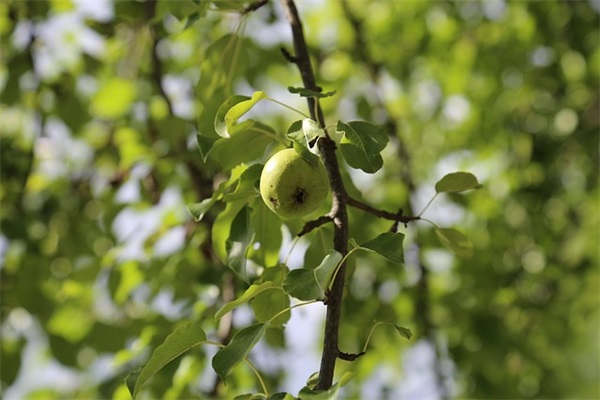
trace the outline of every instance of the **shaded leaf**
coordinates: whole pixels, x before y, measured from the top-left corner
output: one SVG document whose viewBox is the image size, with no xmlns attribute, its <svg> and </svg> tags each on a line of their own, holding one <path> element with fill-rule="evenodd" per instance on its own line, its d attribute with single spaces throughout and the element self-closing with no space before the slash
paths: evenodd
<svg viewBox="0 0 600 400">
<path fill-rule="evenodd" d="M 404 262 L 403 244 L 404 234 L 393 232 L 385 232 L 373 239 L 363 243 L 359 247 L 370 250 L 384 257 L 394 263 L 400 264 Z"/>
<path fill-rule="evenodd" d="M 316 138 L 324 136 L 324 131 L 320 128 L 316 122 L 311 119 L 303 119 L 305 120 L 296 121 L 289 126 L 286 136 L 293 141 L 294 148 L 300 156 L 311 164 L 316 165 L 319 161 L 319 157 L 310 151 L 310 144 L 314 143 Z"/>
<path fill-rule="evenodd" d="M 240 124 L 236 125 L 234 129 L 235 133 L 230 138 L 222 138 L 213 143 L 208 155 L 219 164 L 224 171 L 229 170 L 235 166 L 255 160 L 261 157 L 265 152 L 265 148 L 270 144 L 275 141 L 276 133 L 271 127 L 260 122 L 250 120 Z"/>
<path fill-rule="evenodd" d="M 307 97 L 324 98 L 334 96 L 336 93 L 336 91 L 325 92 L 321 92 L 307 89 L 305 88 L 293 87 L 289 86 L 288 91 L 293 94 L 298 94 L 302 97 Z"/>
<path fill-rule="evenodd" d="M 360 169 L 368 173 L 374 173 L 380 169 L 383 165 L 383 160 L 380 153 L 385 147 L 389 140 L 388 136 L 382 128 L 364 121 L 354 121 L 347 124 L 338 120 L 336 131 L 344 134 L 340 144 L 340 149 L 344 158 L 349 165 L 354 168 Z"/>
<path fill-rule="evenodd" d="M 329 254 L 325 256 L 320 265 L 314 269 L 298 269 L 290 271 L 283 284 L 283 289 L 289 294 L 297 299 L 306 301 L 325 298 L 325 292 L 334 273 L 338 265 L 342 258 L 341 254 L 335 250 L 331 250 Z"/>
<path fill-rule="evenodd" d="M 197 203 L 188 204 L 187 207 L 188 212 L 194 217 L 195 221 L 201 221 L 206 213 L 214 204 L 217 201 L 215 197 L 211 197 L 203 200 L 201 202 Z"/>
<path fill-rule="evenodd" d="M 239 178 L 238 184 L 234 192 L 223 195 L 224 202 L 250 198 L 259 196 L 259 192 L 257 188 L 257 182 L 259 181 L 263 166 L 262 164 L 253 164 L 245 169 Z"/>
<path fill-rule="evenodd" d="M 393 325 L 399 333 L 402 336 L 410 340 L 412 336 L 412 333 L 410 329 L 393 324 Z"/>
<path fill-rule="evenodd" d="M 226 242 L 227 260 L 227 265 L 241 278 L 248 282 L 248 278 L 246 272 L 246 254 L 248 247 L 251 243 L 254 236 L 254 232 L 250 223 L 250 217 L 251 209 L 245 205 L 238 213 L 232 222 L 229 237 Z"/>
<path fill-rule="evenodd" d="M 478 181 L 476 177 L 472 174 L 467 172 L 455 172 L 446 175 L 436 183 L 435 188 L 437 193 L 449 193 L 460 192 L 473 189 L 478 189 L 482 187 L 482 186 Z"/>
<path fill-rule="evenodd" d="M 249 326 L 241 330 L 234 335 L 230 343 L 225 347 L 219 350 L 212 359 L 212 364 L 213 368 L 217 373 L 221 379 L 225 380 L 230 371 L 234 367 L 245 358 L 260 339 L 264 336 L 266 328 L 266 324 L 261 323 Z"/>
<path fill-rule="evenodd" d="M 469 238 L 461 232 L 453 228 L 436 228 L 436 234 L 441 243 L 450 250 L 457 255 L 464 258 L 470 258 L 473 254 L 474 250 L 473 245 Z"/>
<path fill-rule="evenodd" d="M 313 270 L 309 269 L 297 269 L 290 271 L 283 283 L 283 290 L 290 295 L 302 301 L 307 301 L 317 299 L 324 299 L 325 293 L 320 288 L 316 282 Z"/>
<path fill-rule="evenodd" d="M 254 204 L 251 222 L 255 230 L 255 234 L 254 243 L 259 245 L 258 249 L 252 248 L 250 251 L 252 255 L 252 259 L 260 265 L 267 267 L 272 267 L 278 264 L 280 249 L 282 242 L 281 219 L 266 206 L 262 199 L 257 199 Z"/>
<path fill-rule="evenodd" d="M 182 326 L 176 329 L 166 338 L 164 342 L 155 349 L 151 357 L 144 367 L 139 372 L 135 371 L 126 378 L 126 383 L 131 393 L 132 397 L 136 397 L 144 383 L 167 364 L 174 359 L 190 349 L 206 341 L 206 336 L 199 324 L 193 322 L 189 322 Z"/>
<path fill-rule="evenodd" d="M 312 389 L 307 386 L 301 389 L 298 396 L 300 400 L 333 400 L 337 399 L 339 392 L 340 388 L 346 384 L 355 374 L 350 371 L 346 371 L 342 376 L 339 381 L 334 384 L 330 389 L 326 390 L 316 390 Z"/>
<path fill-rule="evenodd" d="M 288 294 L 283 291 L 280 287 L 276 287 L 275 290 L 264 291 L 255 296 L 250 303 L 257 321 L 260 322 L 265 322 L 270 321 L 270 327 L 277 327 L 286 323 L 291 318 L 290 303 L 290 298 Z M 271 321 L 272 318 L 280 312 L 282 313 L 278 317 Z M 287 309 L 284 313 L 283 311 Z"/>
</svg>

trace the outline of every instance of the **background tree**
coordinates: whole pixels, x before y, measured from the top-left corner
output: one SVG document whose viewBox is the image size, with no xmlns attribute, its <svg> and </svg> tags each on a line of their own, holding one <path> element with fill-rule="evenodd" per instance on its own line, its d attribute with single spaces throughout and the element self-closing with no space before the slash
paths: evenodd
<svg viewBox="0 0 600 400">
<path fill-rule="evenodd" d="M 260 92 L 325 124 L 334 139 L 337 121 L 363 120 L 384 127 L 389 142 L 381 152 L 382 168 L 370 176 L 337 151 L 341 175 L 348 197 L 349 238 L 364 244 L 391 228 L 405 234 L 403 266 L 365 251 L 348 256 L 338 347 L 349 359 L 367 349 L 358 360 L 337 360 L 335 383 L 353 373 L 340 397 L 596 398 L 600 396 L 598 356 L 599 255 L 598 250 L 599 6 L 597 2 L 297 2 L 308 51 L 303 55 L 290 26 L 290 2 L 193 1 L 73 2 L 59 0 L 47 2 L 0 2 L 0 116 L 2 184 L 1 196 L 2 390 L 6 398 L 130 398 L 124 377 L 146 362 L 171 333 L 180 332 L 178 344 L 208 341 L 224 345 L 246 327 L 274 316 L 268 304 L 283 310 L 292 302 L 281 290 L 266 291 L 216 320 L 214 314 L 246 292 L 250 283 L 283 282 L 288 268 L 316 268 L 331 250 L 335 234 L 332 224 L 317 226 L 291 246 L 306 222 L 330 212 L 330 200 L 306 220 L 281 220 L 263 205 L 254 188 L 258 168 L 276 151 L 290 145 L 286 132 L 303 116 L 270 100 L 258 101 L 238 122 L 255 120 L 248 129 L 224 141 L 214 126 L 232 106 L 221 106 L 232 96 Z M 297 397 L 310 373 L 319 370 L 325 306 L 316 303 L 278 316 L 288 329 L 265 329 L 264 337 L 248 355 L 253 367 L 241 363 L 230 370 L 225 385 L 210 364 L 218 347 L 202 343 L 164 366 L 140 388 L 139 398 L 230 398 L 241 393 L 286 391 Z M 437 180 L 456 170 L 472 171 L 484 187 L 476 192 L 441 194 L 422 216 L 442 227 L 456 227 L 472 241 L 473 249 L 461 248 L 425 221 L 395 224 L 372 210 L 385 210 L 392 216 L 417 216 L 434 194 Z M 235 262 L 247 262 L 248 283 L 231 267 L 231 246 L 234 220 L 248 203 L 247 226 L 254 229 L 253 246 Z M 319 99 L 323 118 L 314 103 L 286 90 L 303 87 L 331 96 Z M 410 342 L 385 325 L 371 331 L 374 321 L 391 321 L 413 332 Z M 315 355 L 301 373 L 292 368 L 300 352 Z M 315 340 L 299 351 L 296 330 Z M 314 71 L 314 81 L 306 81 L 307 61 Z"/>
</svg>

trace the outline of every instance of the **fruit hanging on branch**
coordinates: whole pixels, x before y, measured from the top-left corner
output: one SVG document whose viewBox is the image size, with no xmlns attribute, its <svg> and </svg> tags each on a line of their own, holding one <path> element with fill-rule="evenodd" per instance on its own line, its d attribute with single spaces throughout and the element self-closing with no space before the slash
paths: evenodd
<svg viewBox="0 0 600 400">
<path fill-rule="evenodd" d="M 305 216 L 317 210 L 328 194 L 329 184 L 327 173 L 323 163 L 315 156 L 315 161 L 309 162 L 297 153 L 294 149 L 290 148 L 280 151 L 271 157 L 265 165 L 260 178 L 260 192 L 263 200 L 270 209 L 280 216 L 286 218 L 297 218 Z"/>
</svg>

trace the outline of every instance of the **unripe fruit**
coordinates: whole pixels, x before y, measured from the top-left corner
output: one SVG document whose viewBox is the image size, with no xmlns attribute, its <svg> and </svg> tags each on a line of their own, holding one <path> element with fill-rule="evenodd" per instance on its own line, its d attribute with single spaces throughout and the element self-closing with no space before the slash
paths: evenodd
<svg viewBox="0 0 600 400">
<path fill-rule="evenodd" d="M 298 218 L 309 214 L 315 211 L 328 195 L 329 183 L 326 170 L 320 159 L 315 166 L 302 158 L 293 148 L 280 151 L 271 157 L 265 165 L 260 178 L 260 191 L 262 199 L 270 209 L 280 216 L 286 218 Z"/>
</svg>

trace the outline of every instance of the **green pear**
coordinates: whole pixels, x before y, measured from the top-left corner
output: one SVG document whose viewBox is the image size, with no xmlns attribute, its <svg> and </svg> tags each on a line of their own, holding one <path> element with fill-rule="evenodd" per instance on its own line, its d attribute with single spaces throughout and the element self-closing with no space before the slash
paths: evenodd
<svg viewBox="0 0 600 400">
<path fill-rule="evenodd" d="M 329 185 L 327 172 L 322 162 L 317 159 L 314 165 L 302 158 L 292 147 L 278 152 L 268 160 L 263 169 L 260 180 L 260 191 L 262 199 L 270 209 L 280 216 L 286 218 L 297 218 L 305 216 L 315 211 L 325 199 L 328 193 Z"/>
</svg>

